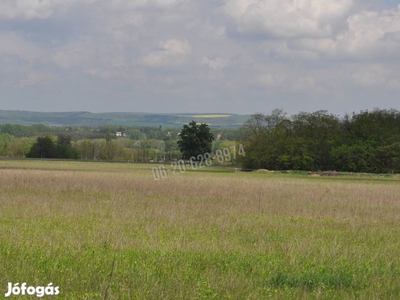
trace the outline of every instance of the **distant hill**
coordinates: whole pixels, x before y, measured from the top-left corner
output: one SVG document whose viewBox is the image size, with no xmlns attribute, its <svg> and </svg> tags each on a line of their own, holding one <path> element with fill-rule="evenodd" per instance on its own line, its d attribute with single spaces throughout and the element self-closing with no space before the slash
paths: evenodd
<svg viewBox="0 0 400 300">
<path fill-rule="evenodd" d="M 243 123 L 250 118 L 250 115 L 224 114 L 226 113 L 210 114 L 165 114 L 143 113 L 118 112 L 102 113 L 80 112 L 42 112 L 20 111 L 14 111 L 0 110 L 0 124 L 19 124 L 23 125 L 42 124 L 49 126 L 89 126 L 112 125 L 139 126 L 150 126 L 179 127 L 192 121 L 193 120 L 199 123 L 207 123 L 210 127 L 233 128 L 242 126 Z"/>
</svg>

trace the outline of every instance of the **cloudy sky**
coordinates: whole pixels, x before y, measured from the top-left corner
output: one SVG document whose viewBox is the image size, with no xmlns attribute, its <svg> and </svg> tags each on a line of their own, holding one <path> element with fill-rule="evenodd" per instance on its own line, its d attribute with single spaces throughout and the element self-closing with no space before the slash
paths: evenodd
<svg viewBox="0 0 400 300">
<path fill-rule="evenodd" d="M 118 111 L 172 113 L 193 112 L 225 112 L 242 114 L 267 113 L 276 108 L 281 108 L 290 114 L 323 109 L 339 114 L 377 107 L 400 109 L 400 0 L 172 0 L 0 0 L 0 109 L 10 110 L 59 111 L 86 111 L 97 112 Z"/>
</svg>

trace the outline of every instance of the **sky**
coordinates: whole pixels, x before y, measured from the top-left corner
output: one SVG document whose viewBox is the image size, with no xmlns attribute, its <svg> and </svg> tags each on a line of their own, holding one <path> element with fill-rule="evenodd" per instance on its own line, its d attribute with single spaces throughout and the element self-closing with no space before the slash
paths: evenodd
<svg viewBox="0 0 400 300">
<path fill-rule="evenodd" d="M 375 108 L 400 110 L 400 0 L 151 0 L 0 0 L 0 110 L 55 111 L 185 113 L 232 113 L 239 114 L 268 113 L 277 108 L 291 114 L 321 110 L 340 115 Z"/>
</svg>

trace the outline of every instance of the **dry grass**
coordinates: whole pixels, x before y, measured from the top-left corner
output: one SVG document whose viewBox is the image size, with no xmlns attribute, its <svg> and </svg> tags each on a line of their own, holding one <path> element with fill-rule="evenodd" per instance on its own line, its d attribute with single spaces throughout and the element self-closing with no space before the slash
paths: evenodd
<svg viewBox="0 0 400 300">
<path fill-rule="evenodd" d="M 19 165 L 15 163 L 7 169 L 0 169 L 0 255 L 5 276 L 0 283 L 5 289 L 7 281 L 19 282 L 29 280 L 44 284 L 43 279 L 60 285 L 66 299 L 99 299 L 103 298 L 112 259 L 116 259 L 116 267 L 107 297 L 115 299 L 131 299 L 180 298 L 184 299 L 215 298 L 247 299 L 274 298 L 327 298 L 396 299 L 400 292 L 399 272 L 400 258 L 400 186 L 397 180 L 365 180 L 310 178 L 300 176 L 272 174 L 251 174 L 187 173 L 157 181 L 153 179 L 150 167 L 145 170 L 131 165 L 65 163 L 59 162 L 41 166 L 39 162 Z M 87 282 L 79 282 L 86 277 Z"/>
</svg>

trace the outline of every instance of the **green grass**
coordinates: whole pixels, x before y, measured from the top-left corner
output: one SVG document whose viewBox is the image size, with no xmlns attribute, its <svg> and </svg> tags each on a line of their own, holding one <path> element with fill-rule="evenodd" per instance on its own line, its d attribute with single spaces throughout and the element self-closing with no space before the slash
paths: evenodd
<svg viewBox="0 0 400 300">
<path fill-rule="evenodd" d="M 258 173 L 188 172 L 157 181 L 153 179 L 150 165 L 65 162 L 15 161 L 1 161 L 0 166 L 0 282 L 0 297 L 6 293 L 7 282 L 26 282 L 30 285 L 46 285 L 51 282 L 61 289 L 57 299 L 398 299 L 400 295 L 400 186 L 397 178 L 381 180 L 340 177 L 331 178 L 309 177 L 303 174 Z"/>
</svg>

